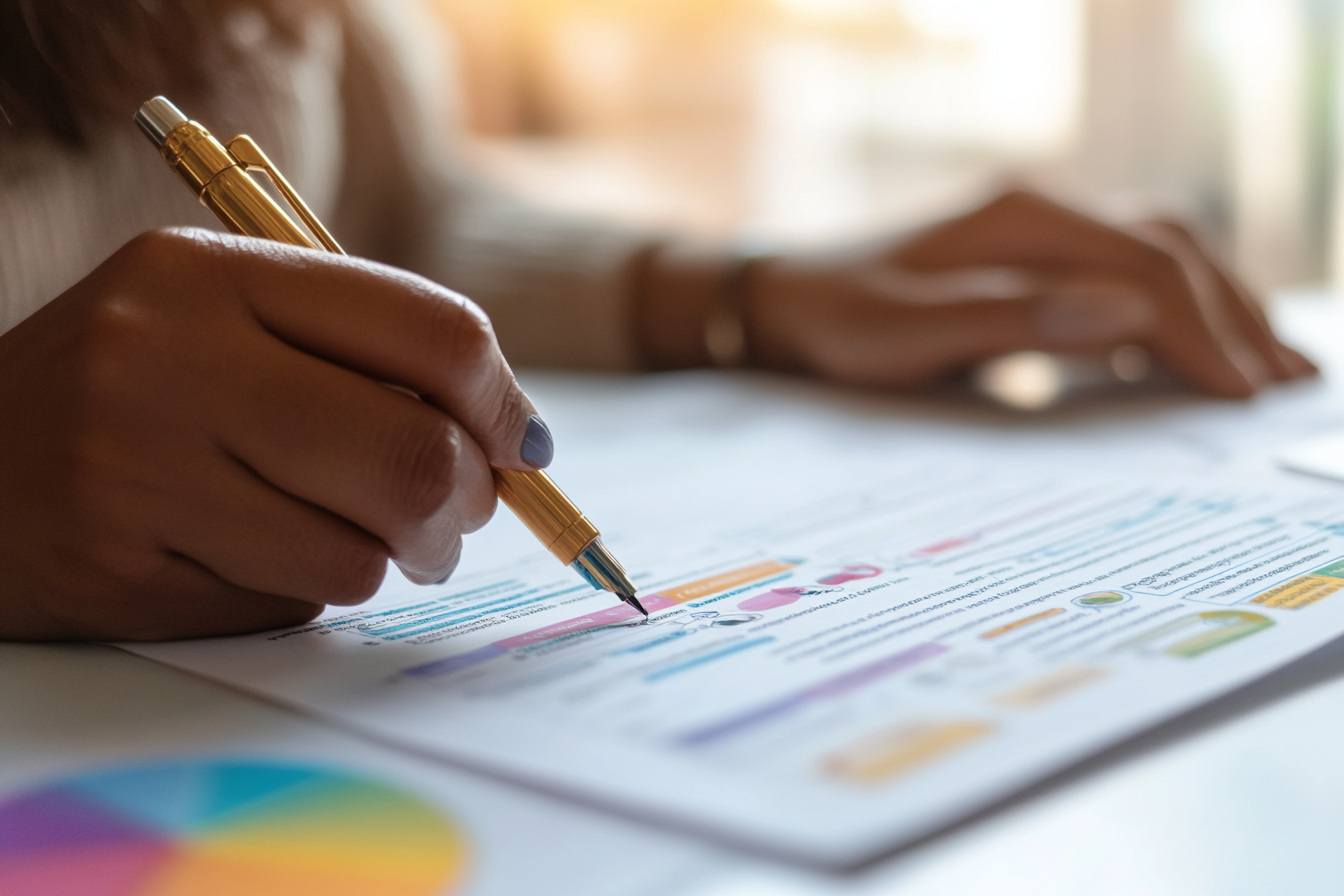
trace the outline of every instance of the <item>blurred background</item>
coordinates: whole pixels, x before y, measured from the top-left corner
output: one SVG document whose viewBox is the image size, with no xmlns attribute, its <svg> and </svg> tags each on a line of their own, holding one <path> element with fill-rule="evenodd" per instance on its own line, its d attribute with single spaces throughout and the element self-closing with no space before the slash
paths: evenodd
<svg viewBox="0 0 1344 896">
<path fill-rule="evenodd" d="M 1187 218 L 1258 288 L 1265 291 L 1344 279 L 1344 156 L 1341 151 L 1343 0 L 436 0 L 458 46 L 463 108 L 477 161 L 497 178 L 549 205 L 704 234 L 794 245 L 914 227 L 973 204 L 1007 185 L 1028 185 L 1107 215 L 1174 214 Z"/>
</svg>

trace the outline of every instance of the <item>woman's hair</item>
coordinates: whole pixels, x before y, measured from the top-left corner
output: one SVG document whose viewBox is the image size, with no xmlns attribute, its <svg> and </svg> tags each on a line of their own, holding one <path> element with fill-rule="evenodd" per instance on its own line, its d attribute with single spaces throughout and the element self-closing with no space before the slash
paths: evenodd
<svg viewBox="0 0 1344 896">
<path fill-rule="evenodd" d="M 207 100 L 220 77 L 247 61 L 243 43 L 230 38 L 229 26 L 240 15 L 261 16 L 270 33 L 286 41 L 298 41 L 302 10 L 315 0 L 0 0 L 0 137 L 44 134 L 70 146 L 86 146 L 88 132 L 107 121 L 127 119 L 148 97 L 169 92 L 188 100 Z"/>
</svg>

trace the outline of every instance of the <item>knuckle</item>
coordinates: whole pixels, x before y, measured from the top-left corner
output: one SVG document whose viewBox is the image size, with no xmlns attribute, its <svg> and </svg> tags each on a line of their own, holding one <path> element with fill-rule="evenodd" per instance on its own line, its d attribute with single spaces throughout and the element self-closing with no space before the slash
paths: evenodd
<svg viewBox="0 0 1344 896">
<path fill-rule="evenodd" d="M 483 424 L 487 434 L 503 438 L 520 429 L 527 417 L 525 400 L 500 352 L 493 328 L 487 316 L 475 304 L 458 296 L 456 301 L 442 301 L 436 314 L 433 341 L 433 355 L 445 357 L 452 366 L 474 378 L 474 386 L 471 390 L 471 418 Z"/>
<path fill-rule="evenodd" d="M 516 385 L 511 376 L 501 378 L 487 393 L 490 399 L 487 406 L 492 409 L 487 432 L 505 441 L 511 435 L 517 436 L 510 441 L 514 444 L 520 444 L 529 416 L 526 400 L 521 390 Z"/>
<path fill-rule="evenodd" d="M 148 259 L 159 259 L 185 251 L 191 242 L 186 232 L 170 228 L 158 228 L 140 233 L 127 242 L 117 253 L 118 259 L 132 264 L 141 263 Z"/>
<path fill-rule="evenodd" d="M 173 350 L 171 310 L 173 291 L 162 286 L 165 274 L 171 280 L 173 272 L 164 266 L 164 246 L 179 247 L 191 241 L 174 231 L 149 231 L 135 238 L 120 250 L 114 263 L 91 276 L 91 289 L 85 292 L 73 326 L 68 330 L 69 362 L 75 374 L 93 391 L 105 397 L 125 392 L 163 361 Z"/>
<path fill-rule="evenodd" d="M 480 488 L 473 489 L 472 497 L 463 511 L 460 520 L 460 526 L 462 534 L 469 534 L 477 531 L 484 527 L 493 518 L 498 506 L 497 494 L 492 480 L 488 484 L 482 483 Z"/>
<path fill-rule="evenodd" d="M 495 338 L 490 322 L 478 306 L 463 297 L 455 295 L 453 299 L 441 299 L 438 303 L 428 331 L 433 355 L 446 355 L 451 362 L 458 366 L 475 367 L 488 357 L 495 344 Z"/>
<path fill-rule="evenodd" d="M 113 255 L 115 265 L 130 272 L 142 272 L 148 270 L 160 270 L 179 265 L 195 265 L 207 260 L 218 251 L 220 244 L 219 234 L 197 228 L 183 227 L 165 227 L 142 232 L 131 239 Z"/>
<path fill-rule="evenodd" d="M 461 434 L 457 426 L 448 418 L 437 415 L 420 421 L 400 434 L 392 449 L 392 459 L 389 466 L 392 481 L 391 498 L 394 511 L 399 518 L 414 525 L 420 525 L 433 518 L 452 498 L 456 480 L 455 473 L 461 450 Z"/>
<path fill-rule="evenodd" d="M 220 322 L 227 321 L 213 291 L 183 291 L 179 285 L 192 270 L 209 274 L 212 283 L 220 282 L 215 269 L 216 252 L 210 245 L 212 235 L 182 230 L 155 230 L 138 235 L 119 251 L 116 262 L 90 278 L 92 288 L 84 291 L 74 322 L 67 332 L 68 368 L 81 390 L 97 403 L 130 398 L 141 392 L 181 382 L 182 375 L 198 370 L 205 363 L 202 349 L 217 350 Z"/>
<path fill-rule="evenodd" d="M 339 605 L 350 605 L 362 603 L 371 598 L 380 588 L 385 577 L 389 556 L 387 547 L 372 537 L 365 537 L 357 540 L 354 544 L 346 545 L 336 554 L 335 562 L 330 567 L 333 573 L 333 580 L 324 596 L 327 603 Z"/>
<path fill-rule="evenodd" d="M 76 337 L 76 349 L 72 358 L 76 372 L 86 388 L 93 396 L 103 399 L 112 399 L 132 393 L 143 376 L 145 366 L 158 352 L 154 322 L 150 311 L 133 295 L 118 293 L 101 298 L 89 310 Z"/>
</svg>

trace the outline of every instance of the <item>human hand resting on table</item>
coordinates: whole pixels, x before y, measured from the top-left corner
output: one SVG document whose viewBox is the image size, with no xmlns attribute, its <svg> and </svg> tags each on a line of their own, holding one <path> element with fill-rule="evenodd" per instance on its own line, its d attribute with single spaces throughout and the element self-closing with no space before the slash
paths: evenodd
<svg viewBox="0 0 1344 896">
<path fill-rule="evenodd" d="M 1120 230 L 1028 193 L 1013 191 L 978 210 L 929 229 L 901 244 L 763 260 L 750 267 L 743 285 L 743 320 L 751 362 L 770 368 L 802 371 L 859 386 L 913 388 L 982 359 L 1017 350 L 1100 351 L 1131 343 L 1145 347 L 1191 385 L 1213 395 L 1245 399 L 1270 381 L 1294 379 L 1316 371 L 1308 359 L 1276 340 L 1255 300 L 1178 225 L 1160 221 Z M 645 276 L 640 314 L 642 342 L 654 367 L 666 368 L 707 363 L 702 331 L 725 267 L 721 257 L 673 248 L 652 258 Z"/>
<path fill-rule="evenodd" d="M 260 241 L 185 230 L 149 233 L 126 245 L 93 273 L 0 339 L 0 639 L 155 639 L 235 633 L 306 622 L 326 604 L 358 604 L 379 588 L 389 556 L 416 582 L 440 581 L 458 562 L 462 534 L 479 529 L 494 513 L 495 493 L 489 465 L 529 471 L 550 462 L 550 439 L 500 353 L 488 321 L 470 301 L 420 278 L 372 263 Z M 423 396 L 423 402 L 383 385 L 396 384 Z"/>
</svg>

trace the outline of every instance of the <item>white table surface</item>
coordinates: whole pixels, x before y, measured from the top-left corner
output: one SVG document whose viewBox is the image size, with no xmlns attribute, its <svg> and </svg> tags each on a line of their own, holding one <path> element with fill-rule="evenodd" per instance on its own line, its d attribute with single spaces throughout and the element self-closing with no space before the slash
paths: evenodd
<svg viewBox="0 0 1344 896">
<path fill-rule="evenodd" d="M 1344 644 L 1342 640 L 1245 689 L 1108 752 L 964 824 L 847 876 L 823 875 L 702 844 L 693 837 L 618 818 L 614 824 L 635 842 L 663 845 L 666 862 L 639 859 L 638 868 L 613 866 L 612 892 L 654 896 L 803 896 L 807 894 L 1142 894 L 1146 896 L 1291 893 L 1295 896 L 1344 893 Z M 220 686 L 105 646 L 0 644 L 0 795 L 53 774 L 93 764 L 183 750 L 215 752 L 236 743 L 303 744 L 305 750 L 367 763 L 393 751 Z M 1207 402 L 1183 396 L 1145 396 L 1070 407 L 1031 420 L 957 401 L 887 399 L 750 376 L 723 384 L 723 408 L 694 408 L 712 427 L 715 413 L 740 403 L 834 413 L 904 433 L 988 430 L 1019 435 L 1023 451 L 1044 441 L 1095 446 L 1176 464 L 1264 468 L 1274 448 L 1344 427 L 1344 309 L 1320 296 L 1285 301 L 1279 315 L 1290 340 L 1306 348 L 1326 371 L 1321 380 L 1277 389 L 1250 403 Z M 716 374 L 698 373 L 640 380 L 539 374 L 524 377 L 561 443 L 614 413 L 644 408 L 641 426 L 685 425 L 687 417 L 676 401 Z M 463 776 L 425 760 L 389 756 L 430 787 L 449 787 Z M 501 801 L 539 799 L 555 817 L 592 815 L 549 797 L 532 797 L 498 781 L 481 783 Z M 565 825 L 549 826 L 553 849 L 565 852 Z M 497 847 L 518 850 L 520 862 L 536 850 L 535 842 Z"/>
</svg>

